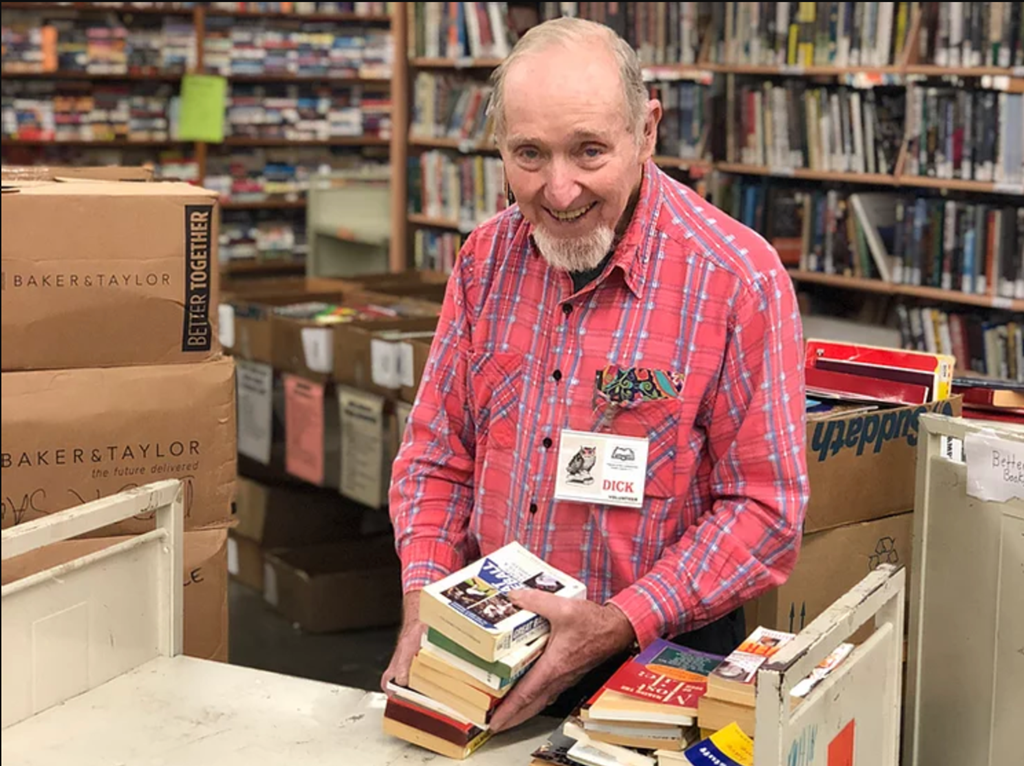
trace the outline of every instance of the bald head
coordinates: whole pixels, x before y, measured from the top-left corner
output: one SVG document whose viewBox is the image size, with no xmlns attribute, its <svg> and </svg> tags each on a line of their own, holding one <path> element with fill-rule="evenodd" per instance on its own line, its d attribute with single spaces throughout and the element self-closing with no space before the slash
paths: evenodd
<svg viewBox="0 0 1024 766">
<path fill-rule="evenodd" d="M 492 74 L 493 95 L 487 112 L 493 118 L 496 137 L 501 141 L 506 137 L 508 111 L 520 98 L 535 99 L 550 97 L 555 109 L 561 97 L 617 99 L 617 110 L 639 143 L 642 137 L 648 97 L 639 60 L 633 48 L 606 26 L 581 19 L 559 18 L 541 24 L 529 30 L 518 42 L 512 52 Z"/>
</svg>

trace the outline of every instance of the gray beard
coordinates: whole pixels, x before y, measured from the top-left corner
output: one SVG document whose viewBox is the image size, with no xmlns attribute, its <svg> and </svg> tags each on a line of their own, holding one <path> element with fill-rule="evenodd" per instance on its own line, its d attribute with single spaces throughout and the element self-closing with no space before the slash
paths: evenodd
<svg viewBox="0 0 1024 766">
<path fill-rule="evenodd" d="M 572 238 L 563 238 L 550 235 L 544 228 L 539 226 L 533 232 L 534 241 L 547 263 L 554 268 L 572 272 L 582 272 L 595 269 L 602 261 L 611 248 L 615 238 L 614 230 L 606 226 L 599 226 L 590 233 L 582 237 Z"/>
</svg>

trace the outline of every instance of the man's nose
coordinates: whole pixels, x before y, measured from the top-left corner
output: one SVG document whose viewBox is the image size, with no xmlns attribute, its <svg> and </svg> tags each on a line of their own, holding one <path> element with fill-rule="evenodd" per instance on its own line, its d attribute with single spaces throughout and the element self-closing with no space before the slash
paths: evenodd
<svg viewBox="0 0 1024 766">
<path fill-rule="evenodd" d="M 571 209 L 574 204 L 580 197 L 582 188 L 577 179 L 576 170 L 571 163 L 557 157 L 550 165 L 549 177 L 546 186 L 545 194 L 548 204 L 554 209 L 562 211 Z"/>
</svg>

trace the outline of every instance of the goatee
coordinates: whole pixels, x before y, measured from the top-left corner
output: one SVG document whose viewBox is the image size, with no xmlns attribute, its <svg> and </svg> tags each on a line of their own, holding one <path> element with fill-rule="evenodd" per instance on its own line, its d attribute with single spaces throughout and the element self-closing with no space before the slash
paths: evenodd
<svg viewBox="0 0 1024 766">
<path fill-rule="evenodd" d="M 613 245 L 615 233 L 611 227 L 601 225 L 582 237 L 568 238 L 553 236 L 541 226 L 535 228 L 533 234 L 536 245 L 547 263 L 554 268 L 572 272 L 582 272 L 595 269 L 603 260 Z"/>
</svg>

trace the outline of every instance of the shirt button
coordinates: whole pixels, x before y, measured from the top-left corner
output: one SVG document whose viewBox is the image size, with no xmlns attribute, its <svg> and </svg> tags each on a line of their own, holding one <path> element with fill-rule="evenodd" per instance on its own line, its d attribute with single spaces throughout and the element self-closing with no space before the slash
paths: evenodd
<svg viewBox="0 0 1024 766">
<path fill-rule="evenodd" d="M 551 438 L 549 437 L 545 437 L 542 442 L 543 445 L 545 449 L 550 449 L 553 443 Z"/>
<path fill-rule="evenodd" d="M 552 374 L 552 377 L 556 382 L 561 380 L 562 376 L 562 374 L 560 370 L 556 369 Z"/>
<path fill-rule="evenodd" d="M 567 316 L 571 314 L 573 310 L 572 304 L 568 303 L 562 304 L 562 309 L 563 313 Z"/>
<path fill-rule="evenodd" d="M 537 504 L 535 503 L 531 503 L 529 507 L 529 511 L 531 514 L 535 514 L 537 512 L 538 508 Z"/>
</svg>

